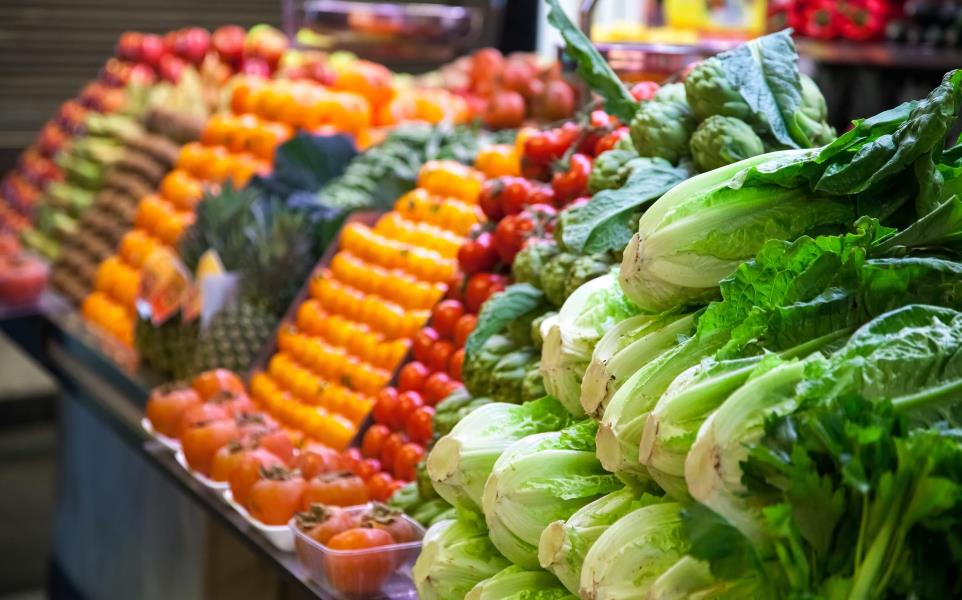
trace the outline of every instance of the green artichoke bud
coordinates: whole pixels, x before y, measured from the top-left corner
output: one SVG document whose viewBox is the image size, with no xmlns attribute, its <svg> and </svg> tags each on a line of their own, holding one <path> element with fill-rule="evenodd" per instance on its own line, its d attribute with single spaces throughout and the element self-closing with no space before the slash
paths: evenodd
<svg viewBox="0 0 962 600">
<path fill-rule="evenodd" d="M 828 112 L 825 99 L 817 85 L 810 77 L 803 74 L 799 76 L 801 80 L 802 105 L 795 114 L 794 123 L 789 124 L 793 139 L 800 142 L 807 142 L 811 146 L 820 146 L 828 144 L 836 138 L 836 132 L 826 121 Z"/>
<path fill-rule="evenodd" d="M 720 115 L 734 117 L 751 123 L 753 113 L 738 91 L 729 83 L 720 61 L 716 58 L 712 57 L 701 62 L 691 71 L 685 81 L 685 88 L 687 100 L 696 118 L 700 121 L 714 115 Z"/>
<path fill-rule="evenodd" d="M 684 83 L 672 83 L 661 86 L 655 93 L 652 99 L 657 102 L 668 102 L 687 103 L 687 97 Z"/>
<path fill-rule="evenodd" d="M 660 157 L 676 164 L 683 158 L 689 155 L 689 139 L 697 124 L 688 103 L 647 101 L 643 103 L 635 114 L 630 125 L 631 138 L 639 155 L 645 157 Z"/>
<path fill-rule="evenodd" d="M 527 283 L 540 288 L 541 272 L 548 261 L 562 251 L 554 240 L 531 239 L 516 256 L 512 266 L 512 276 L 517 283 Z"/>
<path fill-rule="evenodd" d="M 610 271 L 613 263 L 606 254 L 594 254 L 592 255 L 580 256 L 573 264 L 567 276 L 565 284 L 565 298 L 569 296 L 584 283 L 607 273 Z"/>
<path fill-rule="evenodd" d="M 532 362 L 539 360 L 539 353 L 531 346 L 505 354 L 496 364 L 491 375 L 494 389 L 492 395 L 496 401 L 515 403 L 522 403 L 522 390 L 525 377 Z"/>
<path fill-rule="evenodd" d="M 628 150 L 637 155 L 637 152 L 634 146 L 634 144 L 630 136 L 624 136 L 616 143 L 613 149 L 616 150 Z"/>
<path fill-rule="evenodd" d="M 593 194 L 603 190 L 620 188 L 627 178 L 629 171 L 626 167 L 628 162 L 639 156 L 633 147 L 630 151 L 613 149 L 600 154 L 594 161 L 588 181 L 589 191 Z"/>
<path fill-rule="evenodd" d="M 490 395 L 493 388 L 492 372 L 499 360 L 506 354 L 513 350 L 517 347 L 508 337 L 501 335 L 493 335 L 485 341 L 479 350 L 473 354 L 466 355 L 462 370 L 463 380 L 468 390 L 475 396 Z"/>
<path fill-rule="evenodd" d="M 740 119 L 715 114 L 702 122 L 691 137 L 690 148 L 696 167 L 701 171 L 709 171 L 754 156 L 762 154 L 765 150 L 762 141 L 749 125 Z"/>
<path fill-rule="evenodd" d="M 535 400 L 546 395 L 546 391 L 544 385 L 543 377 L 540 372 L 540 359 L 530 364 L 523 381 L 521 393 L 523 401 Z"/>
<path fill-rule="evenodd" d="M 541 283 L 540 287 L 544 293 L 548 301 L 552 304 L 560 307 L 567 296 L 565 295 L 567 274 L 578 256 L 567 252 L 562 252 L 547 262 L 541 274 Z"/>
<path fill-rule="evenodd" d="M 542 323 L 553 316 L 557 315 L 557 312 L 553 311 L 548 311 L 535 318 L 531 323 L 531 335 L 532 343 L 536 349 L 540 351 L 543 345 L 544 338 L 541 327 Z"/>
</svg>

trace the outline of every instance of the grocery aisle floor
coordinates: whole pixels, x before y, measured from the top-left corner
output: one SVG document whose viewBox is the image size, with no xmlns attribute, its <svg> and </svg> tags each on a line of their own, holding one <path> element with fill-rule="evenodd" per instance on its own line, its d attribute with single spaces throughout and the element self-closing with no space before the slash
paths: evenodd
<svg viewBox="0 0 962 600">
<path fill-rule="evenodd" d="M 53 417 L 57 393 L 56 385 L 48 375 L 7 338 L 0 334 L 0 489 L 5 491 L 0 497 L 0 600 L 38 600 L 46 597 L 41 590 L 44 584 L 51 544 L 56 478 L 57 428 Z"/>
</svg>

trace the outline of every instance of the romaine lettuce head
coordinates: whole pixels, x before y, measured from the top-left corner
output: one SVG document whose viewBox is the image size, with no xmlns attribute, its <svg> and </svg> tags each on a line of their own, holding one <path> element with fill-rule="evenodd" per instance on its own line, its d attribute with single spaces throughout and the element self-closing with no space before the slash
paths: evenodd
<svg viewBox="0 0 962 600">
<path fill-rule="evenodd" d="M 518 565 L 531 569 L 539 568 L 538 545 L 543 530 L 552 522 L 566 519 L 583 506 L 623 486 L 616 478 L 603 470 L 595 455 L 594 443 L 595 423 L 587 420 L 558 432 L 537 434 L 521 439 L 506 450 L 497 461 L 485 485 L 482 501 L 483 510 L 492 541 L 502 554 Z"/>
<path fill-rule="evenodd" d="M 738 579 L 726 580 L 716 579 L 712 574 L 708 563 L 686 555 L 680 559 L 660 576 L 651 586 L 648 591 L 647 600 L 743 600 L 748 599 L 761 600 L 769 598 L 768 591 L 756 572 L 747 573 Z"/>
<path fill-rule="evenodd" d="M 597 539 L 605 530 L 623 516 L 636 509 L 660 501 L 656 497 L 640 493 L 637 489 L 627 486 L 619 490 L 608 494 L 584 506 L 566 520 L 560 520 L 550 523 L 541 534 L 538 549 L 538 555 L 540 566 L 555 574 L 565 587 L 574 594 L 578 594 L 580 590 L 580 576 L 586 554 Z"/>
<path fill-rule="evenodd" d="M 446 435 L 439 439 L 429 454 L 427 460 L 427 470 L 436 491 L 451 504 L 458 508 L 477 511 L 481 509 L 481 500 L 485 483 L 495 463 L 504 451 L 516 441 L 532 434 L 558 430 L 570 424 L 572 418 L 554 398 L 547 397 L 519 405 L 507 403 L 492 403 L 481 406 L 466 416 Z"/>
<path fill-rule="evenodd" d="M 559 584 L 558 580 L 549 573 L 541 570 L 527 570 L 514 564 L 491 577 L 480 582 L 465 595 L 465 600 L 576 600 L 573 596 Z"/>
<path fill-rule="evenodd" d="M 759 171 L 810 158 L 812 151 L 801 150 L 763 154 L 696 176 L 674 187 L 651 206 L 639 219 L 639 229 L 625 250 L 620 276 L 621 285 L 628 297 L 644 311 L 659 312 L 688 304 L 703 302 L 717 296 L 719 282 L 730 274 L 744 261 L 753 257 L 768 239 L 794 239 L 804 234 L 822 229 L 840 228 L 850 225 L 855 219 L 853 205 L 841 198 L 810 192 L 805 187 L 785 187 L 772 183 L 746 182 L 747 172 Z"/>
<path fill-rule="evenodd" d="M 412 569 L 412 576 L 420 600 L 457 600 L 461 599 L 480 581 L 492 576 L 510 565 L 509 561 L 499 554 L 490 541 L 480 518 L 461 518 L 441 521 L 430 527 L 423 538 L 421 552 Z"/>
<path fill-rule="evenodd" d="M 640 508 L 622 517 L 601 534 L 586 555 L 580 581 L 580 597 L 595 600 L 636 599 L 645 598 L 655 581 L 687 553 L 689 545 L 683 531 L 679 503 L 663 502 Z"/>
<path fill-rule="evenodd" d="M 604 334 L 622 320 L 638 313 L 637 309 L 626 297 L 619 286 L 616 274 L 612 273 L 592 280 L 579 287 L 563 304 L 556 319 L 548 327 L 542 350 L 541 370 L 548 393 L 556 398 L 576 417 L 585 416 L 580 401 L 582 380 L 591 358 L 595 346 Z"/>
</svg>

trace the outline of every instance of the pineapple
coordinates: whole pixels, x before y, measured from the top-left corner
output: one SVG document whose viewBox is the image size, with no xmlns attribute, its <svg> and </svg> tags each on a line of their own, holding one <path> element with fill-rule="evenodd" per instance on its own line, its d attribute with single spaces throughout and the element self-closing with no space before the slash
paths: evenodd
<svg viewBox="0 0 962 600">
<path fill-rule="evenodd" d="M 198 340 L 192 368 L 195 373 L 218 368 L 227 368 L 236 372 L 243 372 L 250 368 L 269 339 L 278 321 L 277 315 L 254 303 L 244 299 L 239 299 L 227 306 L 214 316 Z"/>
<path fill-rule="evenodd" d="M 194 354 L 199 328 L 197 320 L 184 322 L 179 311 L 162 324 L 158 326 L 153 325 L 148 319 L 138 318 L 135 328 L 135 345 L 142 361 L 160 373 L 178 379 L 185 379 L 193 375 Z"/>
</svg>

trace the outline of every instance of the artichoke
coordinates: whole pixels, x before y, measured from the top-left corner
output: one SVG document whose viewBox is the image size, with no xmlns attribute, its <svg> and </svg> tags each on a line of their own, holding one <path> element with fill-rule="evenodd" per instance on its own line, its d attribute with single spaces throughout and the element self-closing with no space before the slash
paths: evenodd
<svg viewBox="0 0 962 600">
<path fill-rule="evenodd" d="M 535 400 L 546 395 L 543 378 L 540 372 L 540 360 L 537 360 L 530 364 L 522 383 L 521 393 L 523 401 Z"/>
<path fill-rule="evenodd" d="M 712 57 L 701 62 L 690 72 L 684 83 L 687 101 L 696 118 L 700 121 L 714 115 L 730 116 L 750 123 L 754 114 L 739 92 L 729 82 L 719 59 Z"/>
<path fill-rule="evenodd" d="M 609 272 L 613 263 L 606 254 L 594 254 L 592 255 L 580 256 L 573 264 L 566 278 L 565 285 L 565 298 L 569 297 L 573 292 L 586 282 L 596 278 Z"/>
<path fill-rule="evenodd" d="M 687 96 L 684 83 L 672 83 L 661 86 L 651 99 L 657 102 L 668 102 L 687 103 Z"/>
<path fill-rule="evenodd" d="M 508 337 L 500 335 L 494 335 L 487 339 L 476 353 L 465 355 L 462 372 L 463 380 L 468 390 L 475 396 L 489 395 L 493 389 L 492 372 L 500 359 L 506 354 L 513 350 L 517 347 Z"/>
<path fill-rule="evenodd" d="M 639 155 L 645 157 L 660 157 L 676 164 L 683 158 L 689 155 L 689 139 L 697 124 L 688 103 L 649 101 L 643 103 L 635 114 L 630 125 L 630 136 Z"/>
<path fill-rule="evenodd" d="M 540 351 L 543 345 L 543 341 L 542 323 L 548 319 L 558 314 L 554 311 L 550 311 L 542 314 L 536 318 L 531 323 L 531 339 L 535 348 Z"/>
<path fill-rule="evenodd" d="M 588 181 L 588 189 L 593 194 L 603 190 L 620 188 L 627 178 L 629 171 L 626 163 L 639 156 L 633 148 L 629 150 L 621 150 L 615 149 L 604 152 L 595 159 Z"/>
<path fill-rule="evenodd" d="M 516 256 L 512 266 L 512 276 L 517 283 L 527 283 L 539 288 L 541 273 L 548 261 L 561 252 L 557 243 L 550 239 L 530 239 Z"/>
<path fill-rule="evenodd" d="M 579 255 L 563 252 L 548 261 L 541 273 L 540 287 L 544 293 L 548 301 L 552 304 L 560 307 L 563 303 L 566 297 L 566 281 L 568 272 Z"/>
<path fill-rule="evenodd" d="M 812 146 L 819 146 L 827 144 L 834 140 L 837 132 L 826 121 L 828 112 L 826 101 L 816 83 L 808 76 L 800 74 L 801 83 L 802 105 L 794 116 L 794 122 L 790 127 L 793 138 L 797 139 L 800 137 Z"/>
<path fill-rule="evenodd" d="M 718 115 L 714 115 L 702 122 L 691 137 L 690 148 L 695 164 L 699 171 L 709 171 L 765 152 L 763 142 L 747 123 L 737 118 Z"/>
<path fill-rule="evenodd" d="M 492 384 L 492 391 L 491 396 L 494 401 L 513 403 L 517 404 L 522 402 L 522 391 L 525 378 L 533 362 L 539 362 L 540 354 L 532 347 L 528 346 L 505 354 L 496 364 L 491 374 Z"/>
</svg>

